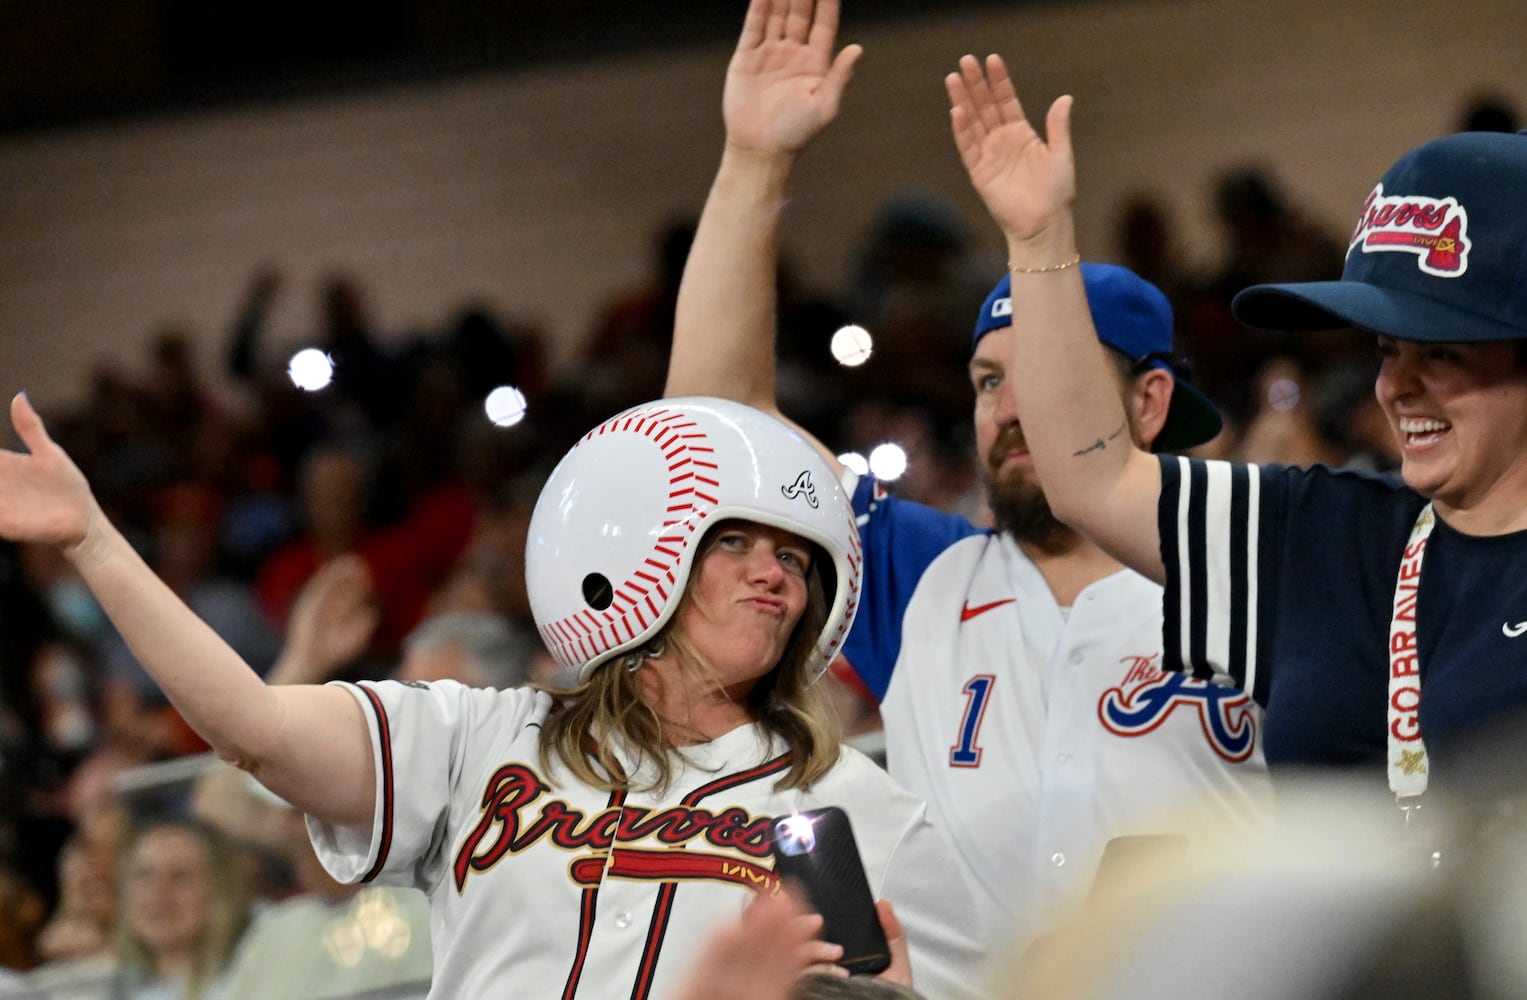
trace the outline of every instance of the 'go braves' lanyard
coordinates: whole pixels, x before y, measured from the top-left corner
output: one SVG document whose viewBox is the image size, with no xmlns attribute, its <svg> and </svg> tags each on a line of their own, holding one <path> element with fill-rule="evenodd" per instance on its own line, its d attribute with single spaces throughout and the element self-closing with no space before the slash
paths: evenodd
<svg viewBox="0 0 1527 1000">
<path fill-rule="evenodd" d="M 1388 781 L 1409 827 L 1413 811 L 1420 807 L 1420 798 L 1427 788 L 1427 753 L 1421 737 L 1419 715 L 1421 677 L 1416 635 L 1418 597 L 1423 557 L 1435 522 L 1432 504 L 1427 503 L 1418 515 L 1401 559 L 1396 586 L 1389 641 L 1388 728 Z"/>
</svg>

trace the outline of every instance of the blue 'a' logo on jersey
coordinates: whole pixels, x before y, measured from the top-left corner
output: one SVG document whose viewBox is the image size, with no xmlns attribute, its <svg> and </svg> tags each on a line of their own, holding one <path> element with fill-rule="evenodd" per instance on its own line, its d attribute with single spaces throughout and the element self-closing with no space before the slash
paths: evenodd
<svg viewBox="0 0 1527 1000">
<path fill-rule="evenodd" d="M 1219 756 L 1232 763 L 1249 759 L 1255 747 L 1256 721 L 1250 697 L 1240 690 L 1196 680 L 1185 674 L 1158 670 L 1153 658 L 1136 658 L 1122 685 L 1106 690 L 1098 704 L 1099 717 L 1104 726 L 1117 735 L 1129 737 L 1141 736 L 1156 729 L 1176 710 L 1195 711 L 1207 741 Z"/>
</svg>

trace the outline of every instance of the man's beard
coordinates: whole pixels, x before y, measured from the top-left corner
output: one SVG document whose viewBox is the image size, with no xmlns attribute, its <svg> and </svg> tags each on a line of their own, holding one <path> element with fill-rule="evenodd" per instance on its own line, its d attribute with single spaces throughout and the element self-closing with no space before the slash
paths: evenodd
<svg viewBox="0 0 1527 1000">
<path fill-rule="evenodd" d="M 1005 478 L 997 471 L 1004 457 L 1014 446 L 1022 444 L 1021 433 L 1014 430 L 1003 430 L 985 459 L 984 476 L 988 503 L 993 515 L 995 528 L 1000 532 L 1010 534 L 1021 543 L 1029 543 L 1048 553 L 1060 553 L 1075 543 L 1077 534 L 1054 516 L 1038 483 L 1015 470 Z"/>
</svg>

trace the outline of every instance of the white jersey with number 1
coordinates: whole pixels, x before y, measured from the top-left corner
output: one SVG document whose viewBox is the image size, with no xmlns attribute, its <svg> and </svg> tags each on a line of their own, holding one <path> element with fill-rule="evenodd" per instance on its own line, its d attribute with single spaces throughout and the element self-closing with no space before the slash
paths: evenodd
<svg viewBox="0 0 1527 1000">
<path fill-rule="evenodd" d="M 1010 536 L 980 530 L 958 517 L 890 496 L 876 482 L 848 477 L 864 540 L 865 578 L 860 610 L 843 655 L 880 700 L 891 776 L 926 801 L 968 879 L 992 948 L 1008 954 L 1072 916 L 1090 891 L 1106 843 L 1120 835 L 1191 834 L 1205 811 L 1243 825 L 1261 822 L 1266 812 L 1267 779 L 1260 746 L 1261 711 L 1239 690 L 1161 671 L 1161 589 L 1133 571 L 1120 571 L 1085 587 L 1071 609 L 1061 609 L 1037 567 Z"/>
</svg>

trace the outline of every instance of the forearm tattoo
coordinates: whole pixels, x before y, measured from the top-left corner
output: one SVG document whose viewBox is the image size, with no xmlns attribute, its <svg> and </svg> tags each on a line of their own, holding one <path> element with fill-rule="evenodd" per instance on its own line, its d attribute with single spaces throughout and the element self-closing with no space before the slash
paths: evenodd
<svg viewBox="0 0 1527 1000">
<path fill-rule="evenodd" d="M 1121 426 L 1106 439 L 1100 437 L 1087 447 L 1073 453 L 1073 457 L 1080 457 L 1095 451 L 1107 450 L 1108 444 L 1118 439 L 1127 429 L 1127 420 Z"/>
</svg>

